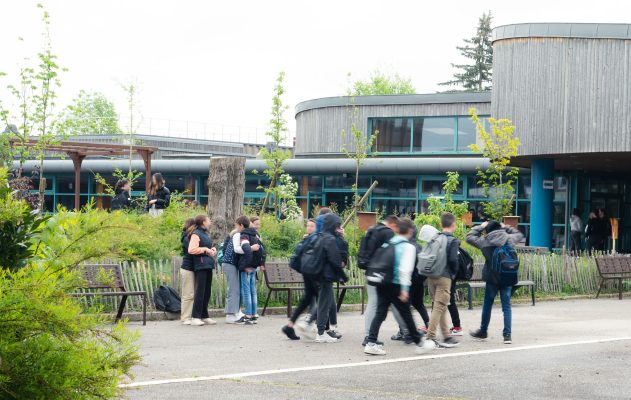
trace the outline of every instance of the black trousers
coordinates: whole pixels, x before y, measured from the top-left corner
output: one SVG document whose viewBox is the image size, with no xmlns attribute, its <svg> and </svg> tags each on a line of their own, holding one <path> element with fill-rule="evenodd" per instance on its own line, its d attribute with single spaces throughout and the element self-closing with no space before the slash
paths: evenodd
<svg viewBox="0 0 631 400">
<path fill-rule="evenodd" d="M 571 231 L 571 251 L 575 253 L 573 254 L 577 254 L 582 250 L 581 247 L 581 242 L 582 232 L 578 231 Z"/>
<path fill-rule="evenodd" d="M 304 282 L 304 294 L 299 303 L 294 310 L 293 314 L 291 315 L 290 320 L 293 323 L 295 323 L 302 313 L 311 305 L 312 301 L 316 301 L 318 293 L 318 285 L 317 281 L 310 278 L 306 276 L 303 276 Z"/>
<path fill-rule="evenodd" d="M 421 335 L 416 328 L 409 305 L 401 301 L 398 297 L 400 293 L 400 286 L 393 284 L 382 286 L 377 286 L 377 307 L 375 315 L 370 327 L 368 338 L 368 343 L 376 343 L 379 333 L 380 328 L 387 315 L 388 309 L 392 304 L 397 310 L 403 319 L 411 337 L 416 344 L 420 343 L 421 339 Z"/>
<path fill-rule="evenodd" d="M 337 306 L 333 291 L 331 292 L 333 299 L 330 305 L 329 310 L 329 320 L 326 329 L 328 330 L 331 325 L 337 325 Z M 310 308 L 310 322 L 316 321 L 318 313 L 318 303 L 316 299 L 313 299 Z"/>
<path fill-rule="evenodd" d="M 461 328 L 461 325 L 458 308 L 457 308 L 455 296 L 456 288 L 456 280 L 452 280 L 452 283 L 450 297 L 450 301 L 448 306 L 448 310 L 452 319 L 452 323 L 453 327 Z"/>
<path fill-rule="evenodd" d="M 413 274 L 412 279 L 412 284 L 410 290 L 410 305 L 416 309 L 419 313 L 425 325 L 428 326 L 429 322 L 429 317 L 428 312 L 424 304 L 424 289 L 425 277 L 419 275 Z"/>
<path fill-rule="evenodd" d="M 202 319 L 209 318 L 208 307 L 211 293 L 212 279 L 212 269 L 207 269 L 203 270 L 195 271 L 195 290 L 192 317 Z"/>
</svg>

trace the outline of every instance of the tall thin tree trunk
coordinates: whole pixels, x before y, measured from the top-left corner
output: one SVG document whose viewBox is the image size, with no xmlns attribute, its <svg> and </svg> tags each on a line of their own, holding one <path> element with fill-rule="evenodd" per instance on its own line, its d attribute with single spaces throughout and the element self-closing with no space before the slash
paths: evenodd
<svg viewBox="0 0 631 400">
<path fill-rule="evenodd" d="M 217 157 L 210 160 L 208 187 L 208 215 L 211 221 L 211 226 L 210 231 L 212 240 L 216 244 L 222 242 L 226 234 L 230 232 L 237 217 L 241 215 L 243 208 L 245 185 L 245 158 L 239 157 Z"/>
</svg>

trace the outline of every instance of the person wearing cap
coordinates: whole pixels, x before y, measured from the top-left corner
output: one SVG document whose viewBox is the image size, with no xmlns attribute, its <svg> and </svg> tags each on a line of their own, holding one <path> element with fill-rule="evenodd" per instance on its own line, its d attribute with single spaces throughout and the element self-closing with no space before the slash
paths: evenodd
<svg viewBox="0 0 631 400">
<path fill-rule="evenodd" d="M 508 344 L 512 343 L 511 332 L 512 312 L 511 307 L 511 287 L 500 288 L 491 281 L 491 260 L 489 256 L 493 254 L 493 250 L 497 247 L 509 244 L 513 246 L 517 244 L 523 239 L 523 235 L 519 230 L 503 224 L 497 221 L 487 221 L 478 226 L 472 228 L 466 236 L 466 242 L 480 249 L 485 256 L 485 264 L 482 273 L 482 279 L 486 282 L 485 289 L 485 295 L 483 303 L 480 329 L 469 332 L 472 337 L 479 340 L 486 340 L 488 337 L 488 327 L 490 322 L 492 307 L 496 296 L 499 292 L 501 301 L 504 318 L 504 326 L 503 333 L 504 343 Z"/>
</svg>

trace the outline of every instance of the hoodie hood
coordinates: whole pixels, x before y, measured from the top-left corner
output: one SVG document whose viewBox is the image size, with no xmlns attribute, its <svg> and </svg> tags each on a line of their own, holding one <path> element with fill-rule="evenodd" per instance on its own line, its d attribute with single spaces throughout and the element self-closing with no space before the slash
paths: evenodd
<svg viewBox="0 0 631 400">
<path fill-rule="evenodd" d="M 322 222 L 322 233 L 329 233 L 336 236 L 336 231 L 341 225 L 341 218 L 335 214 L 329 213 L 331 214 L 326 214 L 321 217 L 323 217 Z"/>
<path fill-rule="evenodd" d="M 423 225 L 420 230 L 418 237 L 418 239 L 424 242 L 429 242 L 433 237 L 439 233 L 438 229 L 430 225 Z"/>
<path fill-rule="evenodd" d="M 509 239 L 509 234 L 503 229 L 499 229 L 501 230 L 495 230 L 487 234 L 486 237 L 487 241 L 493 246 L 502 246 L 506 244 Z"/>
</svg>

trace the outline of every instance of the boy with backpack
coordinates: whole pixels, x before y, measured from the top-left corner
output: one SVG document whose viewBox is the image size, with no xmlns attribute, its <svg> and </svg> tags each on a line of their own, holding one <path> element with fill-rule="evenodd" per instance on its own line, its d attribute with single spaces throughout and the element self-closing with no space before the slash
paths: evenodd
<svg viewBox="0 0 631 400">
<path fill-rule="evenodd" d="M 256 268 L 264 264 L 264 258 L 261 244 L 258 238 L 257 231 L 251 227 L 250 220 L 245 216 L 241 216 L 236 220 L 237 225 L 241 231 L 232 238 L 238 237 L 239 243 L 235 245 L 234 249 L 235 253 L 240 254 L 237 267 L 240 273 L 241 289 L 241 296 L 243 300 L 245 311 L 245 315 L 235 322 L 237 324 L 245 324 L 249 325 L 258 323 L 256 315 L 257 307 L 256 276 Z"/>
<path fill-rule="evenodd" d="M 480 340 L 486 340 L 488 336 L 488 327 L 490 322 L 492 306 L 499 291 L 504 318 L 503 339 L 505 344 L 512 344 L 511 329 L 512 312 L 511 307 L 511 298 L 512 286 L 517 283 L 517 275 L 519 263 L 514 246 L 523 239 L 523 234 L 518 230 L 496 221 L 488 221 L 471 229 L 466 238 L 467 242 L 481 250 L 485 258 L 485 263 L 482 273 L 482 279 L 486 282 L 485 295 L 482 310 L 481 324 L 480 329 L 470 332 L 471 337 Z M 486 235 L 482 236 L 483 231 Z"/>
<path fill-rule="evenodd" d="M 398 217 L 390 215 L 378 224 L 370 228 L 366 233 L 360 244 L 358 255 L 358 268 L 366 270 L 368 265 L 377 249 L 394 237 L 397 230 Z M 368 342 L 368 337 L 371 324 L 376 312 L 377 304 L 377 292 L 375 286 L 367 285 L 367 291 L 368 299 L 364 315 L 365 319 L 365 337 L 362 346 L 366 346 Z M 383 345 L 383 342 L 377 343 Z"/>
<path fill-rule="evenodd" d="M 417 353 L 423 353 L 422 335 L 416 328 L 408 303 L 412 272 L 416 262 L 416 248 L 409 242 L 413 234 L 413 222 L 407 218 L 402 218 L 397 222 L 398 234 L 380 247 L 375 253 L 372 261 L 367 267 L 367 280 L 370 285 L 374 285 L 377 293 L 377 308 L 371 324 L 364 352 L 371 355 L 386 355 L 383 345 L 377 341 L 380 328 L 387 315 L 388 309 L 392 304 L 402 316 L 413 342 L 417 344 Z"/>
<path fill-rule="evenodd" d="M 452 213 L 446 212 L 440 216 L 442 231 L 435 234 L 425 245 L 419 257 L 418 269 L 420 274 L 427 276 L 428 287 L 433 299 L 433 306 L 426 340 L 424 346 L 425 350 L 432 350 L 436 348 L 449 348 L 459 346 L 458 341 L 450 335 L 449 326 L 447 322 L 447 307 L 450 301 L 450 293 L 452 285 L 452 281 L 455 277 L 459 266 L 459 258 L 458 254 L 459 242 L 452 234 L 456 229 L 456 218 Z M 436 330 L 440 327 L 442 334 L 442 339 L 438 339 Z"/>
</svg>

